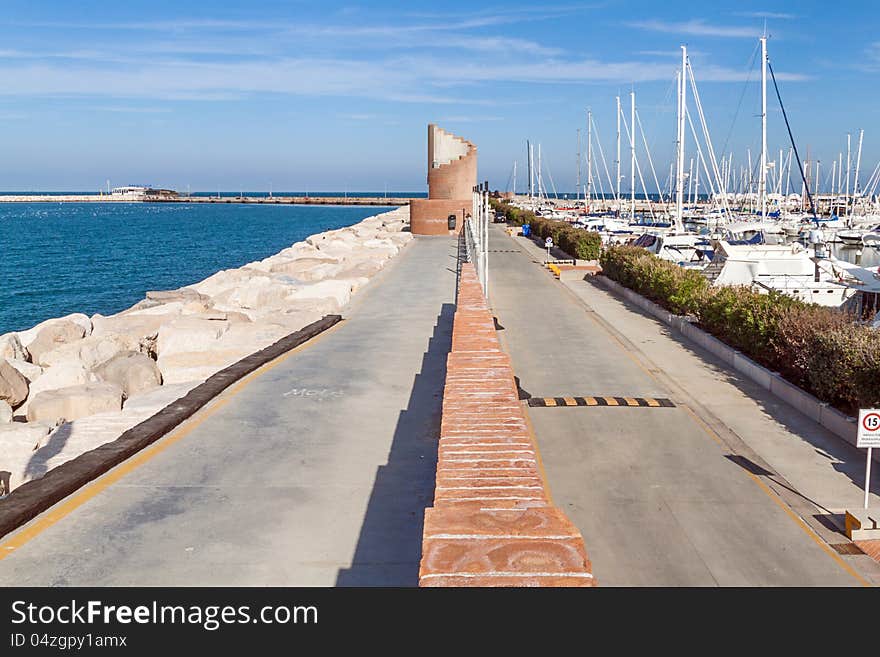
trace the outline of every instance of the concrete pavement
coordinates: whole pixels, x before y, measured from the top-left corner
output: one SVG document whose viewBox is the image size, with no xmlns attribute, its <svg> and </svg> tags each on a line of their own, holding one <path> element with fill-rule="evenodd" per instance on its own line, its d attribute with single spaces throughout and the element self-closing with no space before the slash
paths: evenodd
<svg viewBox="0 0 880 657">
<path fill-rule="evenodd" d="M 490 300 L 524 394 L 545 397 L 583 396 L 670 397 L 677 408 L 528 408 L 555 502 L 581 530 L 600 582 L 606 585 L 754 585 L 839 586 L 854 585 L 877 578 L 876 564 L 867 557 L 842 557 L 759 477 L 761 458 L 741 439 L 758 435 L 756 443 L 788 431 L 798 441 L 795 419 L 787 426 L 761 413 L 749 414 L 748 408 L 732 408 L 748 395 L 734 386 L 712 363 L 699 364 L 702 355 L 687 347 L 673 353 L 665 328 L 626 307 L 617 307 L 608 294 L 584 281 L 571 283 L 574 293 L 533 262 L 544 260 L 544 252 L 529 240 L 508 237 L 494 225 L 490 232 L 491 267 Z M 730 408 L 738 420 L 733 430 L 703 407 Z M 688 388 L 675 382 L 682 378 L 689 380 Z M 795 489 L 794 497 L 803 502 L 803 495 Z M 636 342 L 626 336 L 639 331 Z"/>
<path fill-rule="evenodd" d="M 218 585 L 417 585 L 424 508 L 431 505 L 446 359 L 451 340 L 457 245 L 452 238 L 418 238 L 353 301 L 345 322 L 276 364 L 236 392 L 226 393 L 181 428 L 190 433 L 0 560 L 0 585 Z"/>
</svg>

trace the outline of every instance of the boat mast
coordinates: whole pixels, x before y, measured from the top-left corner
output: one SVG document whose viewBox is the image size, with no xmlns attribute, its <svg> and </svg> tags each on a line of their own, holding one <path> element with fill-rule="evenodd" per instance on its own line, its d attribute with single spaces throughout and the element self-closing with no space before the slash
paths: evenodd
<svg viewBox="0 0 880 657">
<path fill-rule="evenodd" d="M 580 135 L 581 133 L 580 128 L 577 128 L 577 169 L 576 192 L 576 200 L 580 200 L 581 184 L 581 142 Z"/>
<path fill-rule="evenodd" d="M 683 186 L 685 147 L 684 141 L 685 133 L 686 98 L 687 52 L 686 46 L 682 45 L 681 70 L 679 74 L 678 125 L 678 138 L 676 184 L 676 232 L 683 232 L 683 222 L 682 218 L 683 206 Z"/>
<path fill-rule="evenodd" d="M 621 132 L 620 128 L 621 120 L 621 116 L 620 95 L 616 96 L 617 116 L 617 148 L 616 171 L 616 197 L 619 204 L 620 196 L 621 171 L 620 167 L 621 163 L 620 157 L 621 153 L 621 145 L 620 141 L 621 137 Z"/>
<path fill-rule="evenodd" d="M 762 103 L 761 124 L 762 144 L 761 159 L 760 164 L 761 170 L 759 180 L 759 197 L 761 212 L 761 218 L 762 222 L 766 220 L 767 212 L 767 195 L 766 191 L 767 179 L 767 47 L 766 42 L 767 40 L 766 35 L 760 38 L 761 47 L 762 69 Z"/>
<path fill-rule="evenodd" d="M 694 160 L 691 156 L 689 165 L 688 182 L 688 203 L 689 207 L 693 207 L 693 170 Z"/>
<path fill-rule="evenodd" d="M 635 95 L 633 89 L 630 93 L 631 99 L 631 114 L 630 129 L 631 173 L 630 177 L 631 195 L 631 204 L 630 218 L 634 220 L 635 214 Z"/>
<path fill-rule="evenodd" d="M 589 209 L 589 205 L 591 201 L 592 189 L 592 120 L 591 110 L 588 108 L 587 113 L 588 119 L 587 162 L 588 166 L 587 177 L 587 186 L 586 195 L 587 209 Z"/>
<path fill-rule="evenodd" d="M 541 160 L 541 145 L 539 142 L 537 152 L 537 171 L 538 193 L 538 198 L 540 202 L 546 194 L 543 186 L 542 173 Z"/>
<path fill-rule="evenodd" d="M 859 139 L 857 152 L 855 174 L 853 192 L 853 211 L 855 211 L 856 198 L 858 195 L 861 155 L 864 130 L 860 129 Z"/>
<path fill-rule="evenodd" d="M 527 153 L 528 175 L 528 190 L 529 200 L 533 201 L 534 182 L 533 159 L 533 150 L 529 140 L 527 140 Z"/>
<path fill-rule="evenodd" d="M 517 166 L 517 162 L 515 159 L 513 168 L 512 185 L 512 192 L 514 199 L 516 195 L 516 180 Z"/>
<path fill-rule="evenodd" d="M 849 193 L 850 187 L 851 165 L 851 134 L 847 132 L 847 163 L 846 176 L 845 199 L 844 197 L 845 205 L 845 216 L 849 217 Z"/>
</svg>

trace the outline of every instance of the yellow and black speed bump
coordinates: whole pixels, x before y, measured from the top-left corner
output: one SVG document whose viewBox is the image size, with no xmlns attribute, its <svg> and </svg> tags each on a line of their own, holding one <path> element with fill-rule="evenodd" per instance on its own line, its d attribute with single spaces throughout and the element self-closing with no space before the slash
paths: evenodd
<svg viewBox="0 0 880 657">
<path fill-rule="evenodd" d="M 578 406 L 589 407 L 600 406 L 607 407 L 611 406 L 628 407 L 651 407 L 655 408 L 664 407 L 668 408 L 676 406 L 670 399 L 662 398 L 607 397 L 532 397 L 527 400 L 530 407 L 567 407 Z"/>
</svg>

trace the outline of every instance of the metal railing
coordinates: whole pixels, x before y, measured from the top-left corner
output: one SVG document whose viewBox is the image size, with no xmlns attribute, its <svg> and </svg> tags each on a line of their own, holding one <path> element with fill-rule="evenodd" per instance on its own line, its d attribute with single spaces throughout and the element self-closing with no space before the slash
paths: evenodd
<svg viewBox="0 0 880 657">
<path fill-rule="evenodd" d="M 489 270 L 488 249 L 489 199 L 488 184 L 487 182 L 473 188 L 472 214 L 466 218 L 463 228 L 467 261 L 473 263 L 475 268 L 485 296 L 489 299 L 488 286 L 488 274 Z"/>
</svg>

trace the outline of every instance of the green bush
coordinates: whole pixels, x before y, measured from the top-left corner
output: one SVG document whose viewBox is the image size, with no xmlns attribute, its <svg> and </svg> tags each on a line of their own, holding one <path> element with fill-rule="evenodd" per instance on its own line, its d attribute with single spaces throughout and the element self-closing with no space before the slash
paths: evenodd
<svg viewBox="0 0 880 657">
<path fill-rule="evenodd" d="M 711 287 L 700 273 L 657 258 L 641 248 L 629 246 L 612 246 L 602 252 L 600 262 L 604 275 L 637 292 L 675 313 L 693 315 L 705 330 L 828 403 L 847 413 L 880 404 L 880 331 L 855 323 L 852 317 L 839 311 L 803 302 L 776 292 L 764 294 L 745 287 Z"/>
</svg>

